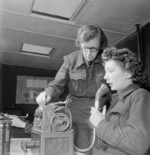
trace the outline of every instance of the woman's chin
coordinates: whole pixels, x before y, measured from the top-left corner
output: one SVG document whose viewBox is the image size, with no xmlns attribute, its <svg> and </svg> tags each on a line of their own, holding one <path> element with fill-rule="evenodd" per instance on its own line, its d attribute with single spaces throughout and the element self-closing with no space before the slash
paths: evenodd
<svg viewBox="0 0 150 155">
<path fill-rule="evenodd" d="M 94 60 L 93 56 L 92 58 L 87 58 L 87 62 L 88 60 L 89 62 Z"/>
<path fill-rule="evenodd" d="M 113 92 L 114 91 L 116 90 L 111 84 L 110 87 Z"/>
</svg>

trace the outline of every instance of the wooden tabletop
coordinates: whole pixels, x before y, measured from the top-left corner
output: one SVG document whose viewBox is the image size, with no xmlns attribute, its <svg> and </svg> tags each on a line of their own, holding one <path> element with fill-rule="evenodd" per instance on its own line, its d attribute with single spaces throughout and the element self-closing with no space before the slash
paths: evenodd
<svg viewBox="0 0 150 155">
<path fill-rule="evenodd" d="M 25 154 L 21 148 L 21 141 L 27 140 L 27 141 L 32 139 L 29 138 L 11 138 L 10 147 L 10 155 L 33 155 L 30 150 L 29 148 L 27 154 Z M 77 152 L 74 152 L 74 155 L 85 155 L 85 154 Z"/>
<path fill-rule="evenodd" d="M 26 140 L 30 140 L 30 138 L 11 138 L 10 147 L 10 155 L 25 155 L 22 149 L 21 148 L 21 141 Z M 28 149 L 27 155 L 32 155 L 32 152 L 31 154 L 30 149 Z"/>
</svg>

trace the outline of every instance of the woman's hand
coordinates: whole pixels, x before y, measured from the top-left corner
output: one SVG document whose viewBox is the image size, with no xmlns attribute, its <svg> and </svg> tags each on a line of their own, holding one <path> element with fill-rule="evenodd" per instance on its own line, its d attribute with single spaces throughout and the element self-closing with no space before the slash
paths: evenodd
<svg viewBox="0 0 150 155">
<path fill-rule="evenodd" d="M 25 128 L 26 125 L 27 124 L 15 115 L 11 115 L 11 120 L 12 118 L 11 122 L 12 120 L 11 126 L 17 127 L 20 128 Z"/>
<path fill-rule="evenodd" d="M 90 118 L 89 119 L 91 123 L 94 127 L 97 127 L 99 123 L 103 120 L 105 120 L 106 110 L 106 106 L 104 106 L 102 112 L 101 112 L 97 109 L 93 107 L 92 107 L 90 112 L 91 114 Z"/>
</svg>

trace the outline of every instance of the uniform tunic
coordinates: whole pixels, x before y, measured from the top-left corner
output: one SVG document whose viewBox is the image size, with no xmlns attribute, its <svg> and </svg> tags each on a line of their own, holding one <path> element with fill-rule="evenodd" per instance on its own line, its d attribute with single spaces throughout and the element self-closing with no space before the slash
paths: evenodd
<svg viewBox="0 0 150 155">
<path fill-rule="evenodd" d="M 93 155 L 150 155 L 150 149 L 148 152 L 148 148 L 150 148 L 150 94 L 147 90 L 140 88 L 137 84 L 133 84 L 121 91 L 117 94 L 118 97 L 117 102 L 113 102 L 113 101 L 108 111 L 106 116 L 106 120 L 101 121 L 96 129 L 96 132 L 101 141 L 101 145 L 98 152 Z"/>
</svg>

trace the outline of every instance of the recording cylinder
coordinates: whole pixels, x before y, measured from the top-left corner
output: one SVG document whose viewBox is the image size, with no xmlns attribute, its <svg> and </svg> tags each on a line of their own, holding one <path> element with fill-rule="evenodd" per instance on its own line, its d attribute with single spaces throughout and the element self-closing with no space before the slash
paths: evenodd
<svg viewBox="0 0 150 155">
<path fill-rule="evenodd" d="M 5 131 L 4 127 L 5 127 L 3 122 L 4 121 L 0 120 L 0 155 L 3 155 L 4 153 L 4 136 L 5 138 L 4 132 L 5 134 L 4 129 Z"/>
<path fill-rule="evenodd" d="M 11 125 L 11 121 L 9 120 L 4 120 L 4 127 L 5 125 L 4 130 L 5 135 L 4 133 L 5 136 L 4 137 L 4 155 L 9 155 L 10 153 L 10 133 Z"/>
<path fill-rule="evenodd" d="M 9 155 L 10 153 L 10 135 L 11 121 L 10 120 L 6 120 L 0 119 L 0 155 Z"/>
</svg>

